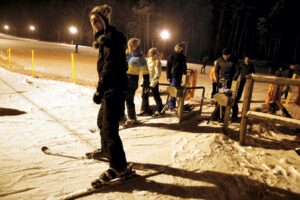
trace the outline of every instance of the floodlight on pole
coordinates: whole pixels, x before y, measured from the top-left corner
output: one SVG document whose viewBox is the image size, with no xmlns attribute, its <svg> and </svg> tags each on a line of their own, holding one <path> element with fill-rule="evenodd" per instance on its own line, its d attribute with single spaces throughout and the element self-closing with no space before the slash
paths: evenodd
<svg viewBox="0 0 300 200">
<path fill-rule="evenodd" d="M 29 27 L 30 32 L 31 31 L 35 31 L 36 30 L 35 26 L 31 25 Z"/>
<path fill-rule="evenodd" d="M 8 25 L 4 25 L 4 29 L 8 31 L 10 28 Z"/>
<path fill-rule="evenodd" d="M 163 40 L 168 40 L 170 37 L 170 32 L 167 30 L 163 30 L 160 35 Z"/>
<path fill-rule="evenodd" d="M 78 31 L 78 30 L 75 26 L 71 26 L 69 27 L 69 31 L 73 36 L 72 37 L 71 44 L 75 43 L 73 42 L 75 41 L 73 41 L 75 36 L 73 35 L 76 35 Z"/>
<path fill-rule="evenodd" d="M 165 53 L 165 47 L 166 39 L 167 41 L 170 37 L 170 32 L 169 31 L 165 29 L 166 30 L 163 30 L 160 34 L 160 36 L 163 41 L 163 50 Z"/>
<path fill-rule="evenodd" d="M 74 35 L 75 34 L 78 32 L 77 28 L 74 26 L 70 26 L 69 28 L 69 32 Z"/>
</svg>

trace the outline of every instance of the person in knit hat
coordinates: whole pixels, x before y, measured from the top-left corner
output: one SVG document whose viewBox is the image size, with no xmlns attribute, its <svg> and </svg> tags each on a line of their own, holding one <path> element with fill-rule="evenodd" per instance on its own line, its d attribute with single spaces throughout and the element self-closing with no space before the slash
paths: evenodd
<svg viewBox="0 0 300 200">
<path fill-rule="evenodd" d="M 128 126 L 136 123 L 136 115 L 134 99 L 136 90 L 137 90 L 139 81 L 139 75 L 142 74 L 143 76 L 143 81 L 142 85 L 143 89 L 142 96 L 142 103 L 141 112 L 138 116 L 144 116 L 151 115 L 152 111 L 150 110 L 149 101 L 149 96 L 146 90 L 149 86 L 149 72 L 146 60 L 144 56 L 141 51 L 140 44 L 140 39 L 136 38 L 132 38 L 128 41 L 127 46 L 128 46 L 126 51 L 128 64 L 128 69 L 127 74 L 129 82 L 129 93 L 126 98 L 126 102 L 128 118 L 124 125 L 124 126 Z"/>
<path fill-rule="evenodd" d="M 185 73 L 186 76 L 187 65 L 186 64 L 186 58 L 183 53 L 183 43 L 179 43 L 177 44 L 176 44 L 174 49 L 174 53 L 170 55 L 167 61 L 167 78 L 170 83 L 170 86 L 180 87 L 182 82 L 182 77 Z M 176 107 L 176 99 L 173 97 L 171 97 L 168 106 L 171 111 Z"/>
<path fill-rule="evenodd" d="M 147 57 L 147 63 L 149 71 L 150 77 L 150 84 L 149 91 L 151 91 L 153 95 L 154 99 L 156 103 L 156 110 L 154 114 L 154 116 L 158 116 L 162 114 L 161 112 L 163 108 L 162 100 L 160 96 L 159 87 L 159 81 L 162 69 L 161 60 L 160 62 L 159 53 L 157 49 L 158 48 L 153 48 L 149 49 Z"/>
<path fill-rule="evenodd" d="M 110 18 L 112 11 L 111 7 L 107 5 L 97 6 L 91 11 L 89 16 L 94 35 L 94 47 L 99 49 L 97 68 L 99 78 L 95 94 L 94 93 L 93 101 L 97 104 L 101 105 L 98 113 L 97 124 L 100 130 L 101 144 L 101 149 L 96 150 L 95 152 L 87 153 L 88 157 L 93 158 L 106 157 L 109 162 L 109 169 L 102 173 L 99 178 L 92 182 L 93 187 L 100 187 L 101 183 L 110 181 L 116 178 L 125 177 L 131 174 L 133 171 L 127 167 L 127 162 L 121 139 L 119 135 L 119 123 L 121 114 L 124 107 L 125 98 L 128 93 L 128 79 L 126 73 L 128 69 L 125 52 L 126 42 L 125 36 L 114 27 L 110 25 Z"/>
</svg>

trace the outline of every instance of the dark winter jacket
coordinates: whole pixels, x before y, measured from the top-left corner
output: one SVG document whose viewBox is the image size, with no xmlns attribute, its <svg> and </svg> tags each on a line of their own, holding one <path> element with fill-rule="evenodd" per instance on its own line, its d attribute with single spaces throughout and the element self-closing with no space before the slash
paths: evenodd
<svg viewBox="0 0 300 200">
<path fill-rule="evenodd" d="M 246 76 L 249 74 L 255 73 L 255 68 L 253 64 L 254 63 L 249 63 L 248 65 L 244 63 L 240 64 L 239 64 L 236 71 L 234 78 L 235 80 L 238 79 L 239 75 L 241 76 L 241 79 L 246 79 Z"/>
<path fill-rule="evenodd" d="M 167 63 L 167 79 L 177 78 L 183 76 L 181 75 L 186 74 L 187 67 L 186 62 L 186 58 L 182 53 L 178 53 L 174 52 L 171 56 L 169 56 Z"/>
<path fill-rule="evenodd" d="M 222 58 L 224 57 L 221 57 L 217 59 L 216 69 L 216 74 L 218 81 L 221 77 L 222 78 L 228 81 L 232 81 L 232 80 L 234 77 L 236 70 L 236 63 L 232 57 L 231 57 L 226 61 Z"/>
<path fill-rule="evenodd" d="M 113 27 L 112 26 L 108 26 L 103 37 L 102 41 L 99 45 L 99 53 L 97 65 L 97 69 L 99 77 L 99 81 L 98 83 L 97 90 L 102 97 L 106 91 L 111 89 L 118 90 L 128 90 L 128 80 L 127 75 L 128 65 L 126 59 L 125 50 L 127 43 L 124 35 Z"/>
</svg>

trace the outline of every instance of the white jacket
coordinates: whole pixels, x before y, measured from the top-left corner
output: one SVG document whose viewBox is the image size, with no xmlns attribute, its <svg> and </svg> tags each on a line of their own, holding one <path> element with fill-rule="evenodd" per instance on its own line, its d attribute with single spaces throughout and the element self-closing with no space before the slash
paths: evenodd
<svg viewBox="0 0 300 200">
<path fill-rule="evenodd" d="M 160 59 L 153 60 L 152 58 L 147 58 L 147 65 L 149 70 L 150 80 L 150 87 L 154 88 L 159 82 L 160 77 L 162 69 L 162 67 Z"/>
</svg>

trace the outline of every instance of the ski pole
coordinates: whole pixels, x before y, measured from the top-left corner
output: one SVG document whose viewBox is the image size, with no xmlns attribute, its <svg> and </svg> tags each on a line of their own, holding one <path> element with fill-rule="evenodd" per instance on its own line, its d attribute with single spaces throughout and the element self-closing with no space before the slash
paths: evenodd
<svg viewBox="0 0 300 200">
<path fill-rule="evenodd" d="M 32 74 L 33 78 L 35 75 L 35 71 L 34 58 L 34 49 L 32 49 Z"/>
<path fill-rule="evenodd" d="M 71 57 L 72 67 L 73 83 L 76 84 L 76 74 L 74 60 L 74 55 L 75 54 L 71 53 Z"/>
</svg>

